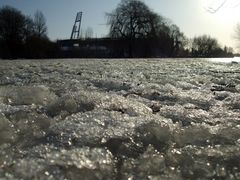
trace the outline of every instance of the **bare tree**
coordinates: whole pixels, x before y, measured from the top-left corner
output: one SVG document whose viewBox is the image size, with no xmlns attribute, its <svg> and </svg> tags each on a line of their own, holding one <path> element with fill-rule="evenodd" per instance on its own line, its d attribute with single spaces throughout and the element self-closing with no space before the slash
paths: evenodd
<svg viewBox="0 0 240 180">
<path fill-rule="evenodd" d="M 137 0 L 122 0 L 116 9 L 111 13 L 107 14 L 108 18 L 108 23 L 110 26 L 110 37 L 115 38 L 123 38 L 129 40 L 129 56 L 132 57 L 132 45 L 134 40 L 138 38 L 147 38 L 152 36 L 156 36 L 158 32 L 157 27 L 158 29 L 159 22 L 162 18 L 150 10 L 146 5 L 146 4 L 141 1 Z"/>
<path fill-rule="evenodd" d="M 240 5 L 240 0 L 210 0 L 208 1 L 208 5 L 206 9 L 206 10 L 211 13 L 215 13 L 221 9 L 222 8 L 227 7 L 234 8 Z"/>
<path fill-rule="evenodd" d="M 218 0 L 217 4 L 214 0 L 210 1 L 209 2 L 209 6 L 207 7 L 207 11 L 211 13 L 215 13 L 226 4 L 227 0 L 222 0 L 220 3 Z"/>
<path fill-rule="evenodd" d="M 39 11 L 39 10 L 35 12 L 33 21 L 34 23 L 34 30 L 37 36 L 40 37 L 45 37 L 47 36 L 47 32 L 46 19 L 41 11 Z"/>
<path fill-rule="evenodd" d="M 236 26 L 235 31 L 235 38 L 237 42 L 239 50 L 240 48 L 240 24 L 239 22 Z"/>
<path fill-rule="evenodd" d="M 32 19 L 30 16 L 25 16 L 25 20 L 24 35 L 24 40 L 25 42 L 27 38 L 30 37 L 35 34 L 35 30 L 33 29 L 35 29 L 33 20 Z"/>
<path fill-rule="evenodd" d="M 21 12 L 16 9 L 9 6 L 5 6 L 5 7 L 0 8 L 0 39 L 3 40 L 13 40 L 17 41 L 22 40 L 24 32 L 25 22 L 25 17 Z"/>
<path fill-rule="evenodd" d="M 217 40 L 217 39 L 211 37 L 207 35 L 203 35 L 194 38 L 192 44 L 192 52 L 193 56 L 202 57 L 212 57 L 218 55 L 221 50 L 221 48 Z"/>
<path fill-rule="evenodd" d="M 5 58 L 16 58 L 20 56 L 24 41 L 26 23 L 26 19 L 24 15 L 19 11 L 16 9 L 9 6 L 5 6 L 1 8 L 0 9 L 0 51 L 2 52 L 2 56 Z"/>
<path fill-rule="evenodd" d="M 176 54 L 179 50 L 180 49 L 187 45 L 187 40 L 183 33 L 180 31 L 179 27 L 174 24 L 173 24 L 169 26 L 169 34 L 170 40 L 171 44 L 170 42 L 171 55 Z"/>
<path fill-rule="evenodd" d="M 171 56 L 176 55 L 179 50 L 183 48 L 184 44 L 185 38 L 183 34 L 178 27 L 169 20 L 157 14 L 149 9 L 147 5 L 143 2 L 139 0 L 122 0 L 116 9 L 111 13 L 107 14 L 108 18 L 108 25 L 110 25 L 110 30 L 109 35 L 113 38 L 119 38 L 123 39 L 128 42 L 128 54 L 131 58 L 133 55 L 134 47 L 137 41 L 144 40 L 150 42 L 155 42 L 155 47 L 151 49 L 159 49 L 165 54 Z"/>
<path fill-rule="evenodd" d="M 157 21 L 161 19 L 158 15 L 152 12 L 142 1 L 136 0 L 122 0 L 121 2 L 115 10 L 111 13 L 107 14 L 108 18 L 108 23 L 110 26 L 110 36 L 113 37 L 129 38 L 132 39 L 150 36 L 151 35 L 156 32 Z"/>
</svg>

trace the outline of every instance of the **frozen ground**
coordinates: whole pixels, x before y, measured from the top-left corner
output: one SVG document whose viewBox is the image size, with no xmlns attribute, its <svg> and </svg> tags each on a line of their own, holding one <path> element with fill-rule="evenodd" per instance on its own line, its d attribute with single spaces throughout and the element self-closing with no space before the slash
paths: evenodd
<svg viewBox="0 0 240 180">
<path fill-rule="evenodd" d="M 138 59 L 136 60 L 67 60 L 35 61 L 0 61 L 0 179 L 110 179 L 175 179 L 240 179 L 240 64 L 234 63 L 218 63 L 205 60 L 155 59 Z"/>
</svg>

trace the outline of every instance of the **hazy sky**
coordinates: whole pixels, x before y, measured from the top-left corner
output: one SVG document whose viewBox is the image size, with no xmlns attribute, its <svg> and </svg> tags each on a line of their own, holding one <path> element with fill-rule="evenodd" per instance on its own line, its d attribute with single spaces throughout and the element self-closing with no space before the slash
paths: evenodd
<svg viewBox="0 0 240 180">
<path fill-rule="evenodd" d="M 215 13 L 211 13 L 205 9 L 211 7 L 216 8 L 225 0 L 143 0 L 154 11 L 172 20 L 184 32 L 187 37 L 191 38 L 198 35 L 207 34 L 218 39 L 221 44 L 235 47 L 236 43 L 234 37 L 234 29 L 237 23 L 240 22 L 240 5 L 238 4 L 240 0 L 231 0 Z M 94 36 L 101 37 L 108 33 L 108 28 L 106 25 L 106 18 L 105 13 L 110 12 L 116 7 L 120 0 L 0 0 L 0 6 L 9 5 L 21 10 L 26 15 L 33 15 L 36 10 L 42 11 L 47 18 L 48 34 L 52 40 L 69 38 L 77 11 L 83 11 L 82 29 L 89 27 L 93 28 Z"/>
</svg>

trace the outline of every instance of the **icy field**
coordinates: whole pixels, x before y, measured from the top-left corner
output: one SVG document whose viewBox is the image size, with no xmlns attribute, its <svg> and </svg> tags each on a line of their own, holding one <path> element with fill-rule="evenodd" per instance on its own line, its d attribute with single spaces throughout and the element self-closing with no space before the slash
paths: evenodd
<svg viewBox="0 0 240 180">
<path fill-rule="evenodd" d="M 218 63 L 205 60 L 155 59 L 138 59 L 136 60 L 67 60 L 35 61 L 0 61 L 0 179 L 90 179 L 116 180 L 133 179 L 156 179 L 240 179 L 240 64 L 234 63 Z"/>
</svg>

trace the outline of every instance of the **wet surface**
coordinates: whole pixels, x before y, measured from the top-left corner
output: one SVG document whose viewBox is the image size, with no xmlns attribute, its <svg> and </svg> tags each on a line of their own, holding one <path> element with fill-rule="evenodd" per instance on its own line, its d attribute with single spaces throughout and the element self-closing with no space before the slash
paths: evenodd
<svg viewBox="0 0 240 180">
<path fill-rule="evenodd" d="M 240 179 L 240 65 L 236 63 L 218 63 L 206 60 L 178 59 L 94 60 L 71 60 L 14 61 L 0 61 L 0 179 L 198 179 Z"/>
</svg>

